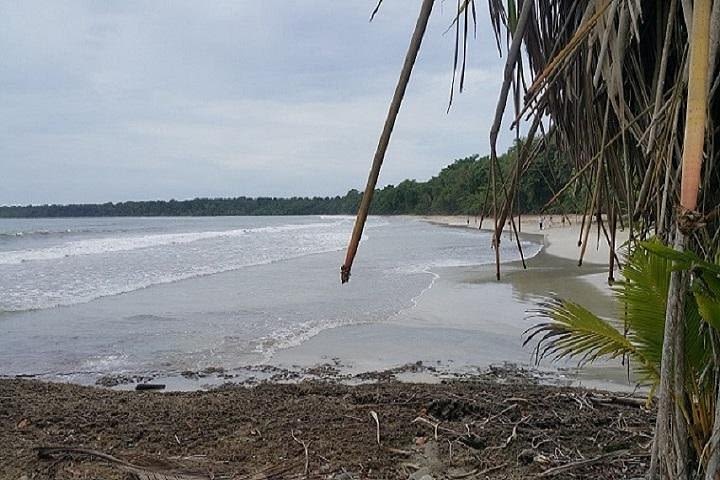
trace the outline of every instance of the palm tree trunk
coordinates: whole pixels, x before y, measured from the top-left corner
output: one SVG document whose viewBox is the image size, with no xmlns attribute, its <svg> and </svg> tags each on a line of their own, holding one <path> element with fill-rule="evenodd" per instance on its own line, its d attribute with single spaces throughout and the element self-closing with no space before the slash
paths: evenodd
<svg viewBox="0 0 720 480">
<path fill-rule="evenodd" d="M 414 31 L 384 125 L 374 157 L 373 162 L 367 183 L 361 202 L 344 263 L 341 268 L 341 282 L 345 283 L 349 280 L 352 264 L 357 251 L 381 168 L 389 143 L 391 136 L 410 78 L 427 26 L 434 2 L 434 0 L 423 0 L 420 13 Z"/>
<path fill-rule="evenodd" d="M 687 440 L 686 428 L 680 406 L 685 399 L 683 370 L 684 346 L 681 333 L 684 329 L 684 317 L 685 277 L 679 272 L 673 272 L 669 287 L 662 357 L 658 411 L 650 470 L 650 478 L 674 479 L 688 477 Z M 683 149 L 680 209 L 677 216 L 677 226 L 674 246 L 676 250 L 684 250 L 693 229 L 700 183 L 706 124 L 710 21 L 712 0 L 695 0 L 693 7 L 690 46 L 690 63 L 685 131 Z M 717 472 L 709 471 L 706 478 L 714 479 Z"/>
</svg>

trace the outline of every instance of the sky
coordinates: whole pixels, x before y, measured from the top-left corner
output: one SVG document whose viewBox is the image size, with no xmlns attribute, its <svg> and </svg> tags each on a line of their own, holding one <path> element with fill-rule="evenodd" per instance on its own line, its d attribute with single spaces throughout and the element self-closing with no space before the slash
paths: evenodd
<svg viewBox="0 0 720 480">
<path fill-rule="evenodd" d="M 376 0 L 70 1 L 9 0 L 0 3 L 0 204 L 75 203 L 200 197 L 341 195 L 351 188 L 363 188 L 421 1 L 385 0 L 375 20 L 368 22 Z M 446 115 L 452 72 L 454 32 L 444 33 L 454 17 L 454 2 L 438 0 L 404 101 L 378 184 L 396 184 L 406 178 L 424 181 L 457 158 L 490 151 L 488 138 L 502 77 L 503 60 L 498 53 L 484 2 L 479 2 L 477 36 L 470 44 L 465 88 Z M 514 137 L 504 125 L 500 139 L 500 150 L 507 148 Z"/>
</svg>

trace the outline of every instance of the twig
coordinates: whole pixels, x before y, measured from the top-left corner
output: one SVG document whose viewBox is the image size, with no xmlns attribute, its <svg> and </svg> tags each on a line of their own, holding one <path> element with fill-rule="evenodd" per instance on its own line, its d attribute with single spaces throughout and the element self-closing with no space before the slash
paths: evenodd
<svg viewBox="0 0 720 480">
<path fill-rule="evenodd" d="M 307 443 L 298 439 L 295 435 L 293 430 L 291 428 L 291 435 L 294 441 L 300 444 L 304 449 L 305 460 L 304 469 L 304 476 L 307 476 L 309 467 L 309 454 L 308 450 L 309 442 Z"/>
<path fill-rule="evenodd" d="M 36 449 L 39 458 L 52 458 L 59 455 L 68 456 L 83 456 L 104 461 L 126 472 L 147 478 L 186 480 L 207 480 L 208 476 L 199 474 L 163 471 L 154 468 L 138 466 L 108 454 L 95 450 L 81 448 L 67 447 L 40 447 Z M 61 460 L 56 461 L 58 464 Z"/>
<path fill-rule="evenodd" d="M 477 473 L 477 476 L 480 477 L 481 475 L 485 475 L 494 471 L 499 470 L 503 468 L 507 465 L 507 463 L 503 463 L 503 464 L 497 466 L 491 467 L 489 467 Z"/>
<path fill-rule="evenodd" d="M 454 479 L 460 479 L 469 477 L 474 476 L 479 478 L 483 475 L 486 475 L 494 471 L 504 468 L 508 464 L 503 462 L 503 464 L 491 467 L 486 468 L 480 471 L 479 472 L 477 468 L 465 473 L 457 474 L 451 474 L 450 477 Z"/>
<path fill-rule="evenodd" d="M 617 451 L 608 453 L 589 459 L 587 459 L 552 468 L 538 474 L 538 478 L 546 478 L 561 474 L 578 468 L 595 464 L 611 458 L 627 455 L 631 451 L 627 450 L 619 450 Z"/>
<path fill-rule="evenodd" d="M 386 450 L 392 453 L 393 453 L 410 456 L 414 455 L 414 452 L 407 450 L 400 449 L 396 448 L 386 447 Z"/>
<path fill-rule="evenodd" d="M 376 412 L 371 410 L 370 415 L 374 420 L 376 424 L 376 440 L 379 447 L 381 445 L 380 428 L 380 424 L 378 415 Z"/>
<path fill-rule="evenodd" d="M 505 441 L 504 445 L 498 446 L 487 447 L 486 451 L 487 450 L 497 450 L 507 448 L 517 436 L 517 430 L 518 426 L 528 420 L 532 415 L 527 415 L 529 416 L 522 417 L 519 421 L 514 424 L 512 432 L 510 436 Z"/>
<path fill-rule="evenodd" d="M 619 405 L 643 408 L 648 406 L 648 400 L 639 398 L 611 396 L 607 397 L 600 397 L 592 396 L 587 398 L 592 402 L 604 404 L 615 404 Z"/>
<path fill-rule="evenodd" d="M 515 409 L 519 405 L 515 404 L 512 404 L 504 409 L 499 413 L 495 415 L 493 415 L 487 418 L 478 425 L 483 426 L 489 423 L 490 421 L 495 419 L 503 415 L 509 411 Z"/>
<path fill-rule="evenodd" d="M 444 427 L 440 427 L 440 422 L 433 422 L 423 417 L 416 417 L 411 423 L 421 422 L 433 427 L 434 431 L 435 439 L 438 440 L 438 431 L 441 430 L 446 432 L 451 433 L 459 437 L 465 435 L 462 433 L 460 433 L 452 429 Z"/>
</svg>

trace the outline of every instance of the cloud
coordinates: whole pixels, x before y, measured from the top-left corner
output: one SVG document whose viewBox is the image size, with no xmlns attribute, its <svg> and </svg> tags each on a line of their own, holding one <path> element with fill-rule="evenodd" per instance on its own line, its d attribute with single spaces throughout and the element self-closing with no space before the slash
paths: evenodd
<svg viewBox="0 0 720 480">
<path fill-rule="evenodd" d="M 417 13 L 404 2 L 386 2 L 375 22 L 366 22 L 375 1 L 334 2 L 330 1 L 246 1 L 216 2 L 8 2 L 0 6 L 0 48 L 6 55 L 0 65 L 0 153 L 3 175 L 0 204 L 93 202 L 174 197 L 256 195 L 335 195 L 363 185 Z M 487 139 L 502 72 L 487 18 L 480 16 L 478 39 L 471 42 L 465 92 L 456 98 L 451 113 L 445 114 L 451 81 L 453 34 L 441 35 L 453 17 L 447 9 L 435 13 L 399 118 L 380 183 L 396 183 L 405 178 L 426 179 L 455 158 L 488 150 Z M 512 136 L 504 134 L 501 145 L 506 147 Z"/>
</svg>

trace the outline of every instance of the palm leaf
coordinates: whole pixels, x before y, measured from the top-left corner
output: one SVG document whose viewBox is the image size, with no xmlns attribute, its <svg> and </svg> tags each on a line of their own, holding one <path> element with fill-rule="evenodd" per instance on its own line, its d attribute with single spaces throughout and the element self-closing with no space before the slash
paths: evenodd
<svg viewBox="0 0 720 480">
<path fill-rule="evenodd" d="M 644 249 L 635 249 L 623 269 L 624 280 L 614 288 L 621 307 L 620 317 L 625 319 L 629 337 L 648 362 L 659 367 L 661 359 L 668 288 L 670 280 L 670 262 L 665 258 Z"/>
<path fill-rule="evenodd" d="M 576 303 L 557 298 L 542 301 L 535 313 L 550 320 L 539 324 L 527 331 L 526 345 L 534 339 L 538 340 L 536 355 L 538 360 L 547 357 L 557 360 L 565 358 L 579 358 L 580 366 L 604 357 L 610 359 L 628 355 L 633 361 L 637 372 L 645 379 L 654 383 L 658 381 L 661 361 L 668 287 L 675 258 L 657 253 L 655 242 L 645 243 L 650 248 L 637 248 L 628 260 L 623 271 L 625 280 L 614 287 L 615 296 L 620 300 L 621 311 L 618 320 L 604 320 Z M 697 291 L 686 296 L 685 347 L 689 384 L 699 381 L 711 359 L 712 349 L 703 318 L 711 325 L 720 327 L 720 317 L 715 309 L 720 307 L 720 279 L 711 274 L 707 282 L 695 282 Z"/>
<path fill-rule="evenodd" d="M 705 321 L 720 332 L 720 278 L 712 272 L 698 268 L 693 270 L 694 275 L 692 289 L 698 308 L 700 314 Z"/>
<path fill-rule="evenodd" d="M 528 330 L 524 345 L 526 345 L 535 339 L 539 339 L 536 349 L 536 356 L 538 360 L 549 357 L 555 360 L 580 357 L 579 361 L 581 365 L 594 361 L 602 357 L 613 358 L 629 355 L 636 359 L 641 366 L 647 364 L 641 353 L 631 341 L 609 321 L 602 319 L 578 304 L 557 298 L 552 298 L 541 302 L 535 313 L 551 320 L 537 325 Z M 646 374 L 653 374 L 649 370 Z"/>
</svg>

